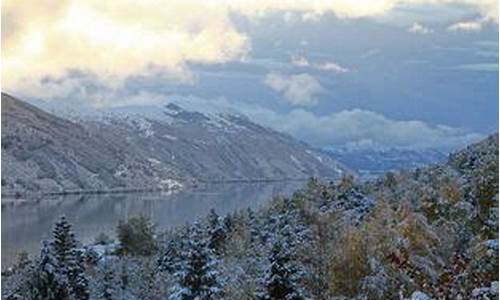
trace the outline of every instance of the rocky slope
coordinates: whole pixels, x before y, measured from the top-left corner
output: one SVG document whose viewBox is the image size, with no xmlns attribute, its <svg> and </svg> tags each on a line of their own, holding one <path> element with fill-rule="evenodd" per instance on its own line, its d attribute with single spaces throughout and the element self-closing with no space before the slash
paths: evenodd
<svg viewBox="0 0 500 300">
<path fill-rule="evenodd" d="M 344 168 L 329 156 L 283 134 L 256 124 L 244 116 L 233 114 L 207 114 L 185 110 L 174 104 L 169 104 L 153 114 L 112 113 L 89 119 L 70 120 L 53 115 L 3 93 L 2 96 L 2 191 L 52 191 L 160 188 L 167 189 L 189 183 L 209 181 L 302 179 L 311 176 L 335 178 L 343 173 Z"/>
</svg>

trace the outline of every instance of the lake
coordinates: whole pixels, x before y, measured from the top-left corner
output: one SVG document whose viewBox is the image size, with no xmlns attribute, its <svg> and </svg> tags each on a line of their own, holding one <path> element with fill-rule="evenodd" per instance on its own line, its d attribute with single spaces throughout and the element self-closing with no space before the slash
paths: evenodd
<svg viewBox="0 0 500 300">
<path fill-rule="evenodd" d="M 61 215 L 65 215 L 72 225 L 77 239 L 84 243 L 91 243 L 97 235 L 102 232 L 114 237 L 116 226 L 119 221 L 131 216 L 142 214 L 150 217 L 158 226 L 160 230 L 182 225 L 205 215 L 213 208 L 220 215 L 248 208 L 256 209 L 269 201 L 272 197 L 280 195 L 289 196 L 297 189 L 303 186 L 304 182 L 293 182 L 216 184 L 194 190 L 188 190 L 175 193 L 144 193 L 122 194 L 92 195 L 73 195 L 44 197 L 40 199 L 20 199 L 16 200 L 2 199 L 2 241 L 1 245 L 2 253 L 2 269 L 15 262 L 18 252 L 25 251 L 32 255 L 39 255 L 41 240 L 50 238 L 52 226 Z"/>
</svg>

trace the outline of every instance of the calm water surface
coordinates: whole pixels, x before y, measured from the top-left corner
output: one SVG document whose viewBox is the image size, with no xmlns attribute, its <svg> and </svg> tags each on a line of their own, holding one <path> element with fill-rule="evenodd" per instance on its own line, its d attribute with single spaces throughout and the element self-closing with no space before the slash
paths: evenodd
<svg viewBox="0 0 500 300">
<path fill-rule="evenodd" d="M 13 202 L 7 200 L 2 200 L 1 222 L 2 226 L 2 241 L 1 245 L 2 253 L 2 269 L 14 263 L 19 252 L 25 251 L 32 255 L 38 255 L 41 241 L 50 237 L 51 229 L 55 221 L 64 214 L 73 225 L 74 231 L 77 239 L 84 243 L 92 242 L 97 235 L 102 232 L 114 237 L 116 225 L 119 221 L 131 216 L 142 214 L 150 217 L 157 224 L 160 229 L 182 225 L 206 214 L 213 208 L 221 215 L 250 207 L 255 209 L 269 201 L 273 196 L 282 195 L 288 196 L 303 185 L 303 182 L 283 182 L 279 183 L 255 183 L 219 184 L 192 191 L 184 191 L 173 194 L 150 193 L 146 194 L 75 195 L 50 197 L 39 199 L 26 199 Z"/>
</svg>

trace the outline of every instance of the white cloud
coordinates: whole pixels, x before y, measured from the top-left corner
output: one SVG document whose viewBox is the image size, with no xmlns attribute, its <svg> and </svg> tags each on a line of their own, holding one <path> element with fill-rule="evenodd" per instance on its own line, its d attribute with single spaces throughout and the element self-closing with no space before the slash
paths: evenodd
<svg viewBox="0 0 500 300">
<path fill-rule="evenodd" d="M 11 90 L 23 90 L 28 82 L 39 80 L 45 76 L 62 77 L 69 70 L 77 70 L 92 73 L 108 81 L 119 81 L 129 76 L 138 74 L 152 66 L 163 68 L 184 78 L 190 63 L 222 63 L 244 59 L 249 53 L 251 42 L 246 34 L 240 31 L 233 23 L 231 17 L 235 13 L 256 20 L 271 13 L 292 13 L 300 15 L 306 20 L 314 20 L 328 13 L 332 13 L 341 18 L 356 18 L 382 15 L 404 5 L 461 5 L 469 8 L 472 13 L 480 14 L 485 22 L 498 22 L 498 2 L 494 0 L 301 0 L 221 0 L 217 1 L 195 0 L 171 0 L 167 1 L 149 0 L 136 1 L 126 0 L 105 1 L 99 0 L 4 0 L 2 4 L 2 84 Z M 479 24 L 463 22 L 452 26 L 450 30 L 478 30 Z M 323 67 L 332 70 L 343 70 L 331 64 Z"/>
<path fill-rule="evenodd" d="M 479 20 L 475 21 L 468 21 L 460 22 L 450 25 L 448 28 L 449 31 L 459 31 L 472 32 L 476 32 L 481 30 L 483 25 L 483 21 Z"/>
<path fill-rule="evenodd" d="M 337 73 L 345 73 L 350 71 L 349 69 L 338 64 L 334 62 L 324 62 L 326 63 L 321 63 L 316 65 L 317 68 L 321 70 L 329 71 L 333 71 Z"/>
<path fill-rule="evenodd" d="M 171 95 L 166 97 L 169 101 L 173 100 L 180 105 L 193 110 L 201 109 L 212 113 L 223 112 L 242 113 L 256 122 L 289 134 L 299 139 L 319 147 L 360 144 L 368 142 L 375 146 L 417 148 L 440 148 L 444 150 L 455 149 L 483 138 L 483 135 L 456 128 L 443 125 L 431 125 L 419 120 L 395 120 L 376 112 L 359 109 L 345 110 L 324 115 L 317 115 L 302 108 L 297 108 L 287 112 L 279 112 L 254 104 L 237 102 L 222 98 L 208 99 L 190 96 Z"/>
<path fill-rule="evenodd" d="M 307 12 L 302 15 L 302 21 L 307 22 L 313 22 L 311 23 L 319 22 L 321 18 L 322 14 L 322 13 L 311 12 Z"/>
<path fill-rule="evenodd" d="M 333 61 L 319 62 L 315 63 L 311 63 L 306 57 L 302 56 L 292 56 L 291 63 L 296 66 L 301 67 L 309 67 L 320 70 L 325 71 L 331 71 L 337 73 L 345 73 L 350 71 L 348 68 L 344 67 L 337 63 Z"/>
<path fill-rule="evenodd" d="M 408 28 L 408 32 L 413 33 L 419 34 L 423 34 L 423 35 L 432 33 L 433 31 L 432 29 L 424 26 L 420 24 L 415 22 L 412 26 Z"/>
<path fill-rule="evenodd" d="M 28 0 L 7 0 L 2 6 L 2 84 L 10 89 L 23 90 L 27 82 L 39 80 L 45 76 L 63 77 L 68 69 L 75 69 L 95 74 L 107 81 L 124 79 L 128 76 L 142 73 L 153 67 L 161 67 L 182 78 L 186 76 L 188 63 L 221 63 L 244 58 L 249 49 L 249 42 L 247 37 L 239 32 L 232 23 L 226 7 L 209 5 L 199 1 L 172 0 L 166 1 L 161 5 L 155 0 L 133 1 L 119 0 L 112 3 L 98 0 L 79 1 L 75 0 L 39 0 L 33 3 Z"/>
<path fill-rule="evenodd" d="M 293 65 L 300 67 L 309 67 L 310 65 L 309 61 L 303 56 L 292 56 L 291 61 Z"/>
<path fill-rule="evenodd" d="M 368 143 L 373 146 L 415 148 L 439 148 L 446 151 L 459 148 L 483 138 L 483 135 L 458 128 L 442 125 L 433 125 L 417 120 L 396 120 L 373 111 L 358 109 L 345 110 L 323 115 L 318 115 L 303 108 L 296 108 L 286 112 L 277 112 L 268 108 L 252 103 L 229 100 L 223 97 L 217 98 L 203 98 L 192 96 L 146 92 L 140 92 L 120 96 L 111 93 L 100 102 L 99 99 L 92 99 L 94 107 L 111 107 L 131 105 L 154 105 L 161 106 L 169 102 L 173 102 L 189 110 L 200 111 L 213 114 L 224 113 L 234 113 L 246 115 L 253 121 L 291 135 L 314 146 L 321 147 L 356 145 Z M 97 95 L 87 95 L 93 97 Z"/>
<path fill-rule="evenodd" d="M 316 95 L 323 92 L 323 88 L 317 79 L 310 75 L 305 73 L 293 75 L 286 75 L 279 73 L 270 73 L 266 75 L 264 83 L 277 92 L 282 93 L 284 98 L 292 105 L 297 106 L 312 106 L 317 104 L 318 102 Z"/>
<path fill-rule="evenodd" d="M 498 63 L 480 63 L 478 64 L 466 64 L 455 66 L 454 69 L 461 70 L 475 71 L 492 72 L 498 73 L 499 71 L 499 67 Z"/>
<path fill-rule="evenodd" d="M 499 1 L 495 0 L 485 0 L 469 1 L 463 0 L 463 2 L 458 2 L 459 4 L 472 5 L 476 5 L 477 10 L 481 17 L 474 20 L 468 20 L 455 23 L 449 26 L 448 29 L 450 31 L 454 31 L 475 32 L 479 31 L 486 25 L 492 23 L 498 25 L 499 19 Z"/>
<path fill-rule="evenodd" d="M 360 109 L 346 110 L 325 115 L 319 116 L 303 109 L 295 109 L 288 113 L 279 113 L 263 108 L 245 109 L 244 113 L 248 114 L 252 119 L 292 135 L 316 146 L 324 147 L 332 145 L 341 145 L 354 144 L 369 141 L 375 145 L 393 147 L 428 148 L 438 148 L 449 149 L 456 148 L 480 139 L 482 135 L 471 133 L 461 129 L 440 125 L 432 126 L 424 122 L 416 120 L 396 120 L 388 118 L 375 112 Z"/>
<path fill-rule="evenodd" d="M 354 18 L 375 16 L 385 14 L 398 7 L 411 6 L 442 5 L 460 5 L 468 8 L 473 12 L 481 14 L 481 15 L 498 21 L 498 1 L 494 0 L 355 0 L 301 0 L 297 1 L 289 0 L 220 0 L 216 5 L 227 5 L 233 10 L 250 16 L 259 17 L 264 15 L 269 12 L 289 11 L 303 14 L 303 19 L 308 20 L 314 20 L 327 13 L 333 13 L 342 18 Z"/>
</svg>

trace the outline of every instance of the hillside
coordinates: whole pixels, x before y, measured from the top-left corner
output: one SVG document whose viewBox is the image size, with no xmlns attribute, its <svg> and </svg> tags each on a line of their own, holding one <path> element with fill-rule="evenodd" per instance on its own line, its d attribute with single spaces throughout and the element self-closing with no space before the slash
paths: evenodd
<svg viewBox="0 0 500 300">
<path fill-rule="evenodd" d="M 168 189 L 208 181 L 275 180 L 302 179 L 312 176 L 338 178 L 345 169 L 330 157 L 288 136 L 254 123 L 243 116 L 231 114 L 212 115 L 185 110 L 174 104 L 168 104 L 154 117 L 144 114 L 108 114 L 94 118 L 66 119 L 48 113 L 8 95 L 2 93 L 2 182 L 3 192 L 90 190 L 129 189 Z"/>
<path fill-rule="evenodd" d="M 147 170 L 149 163 L 145 158 L 138 157 L 129 151 L 119 150 L 122 146 L 121 141 L 113 141 L 98 133 L 92 133 L 80 124 L 55 116 L 5 94 L 2 94 L 2 184 L 3 192 L 45 191 L 55 192 L 65 190 L 103 190 L 113 188 L 125 188 L 152 187 L 157 186 L 160 182 L 158 178 L 177 178 L 178 174 L 174 171 L 157 169 Z M 128 181 L 122 179 L 116 175 L 119 167 L 124 161 L 137 166 L 130 175 L 132 179 Z"/>
</svg>

